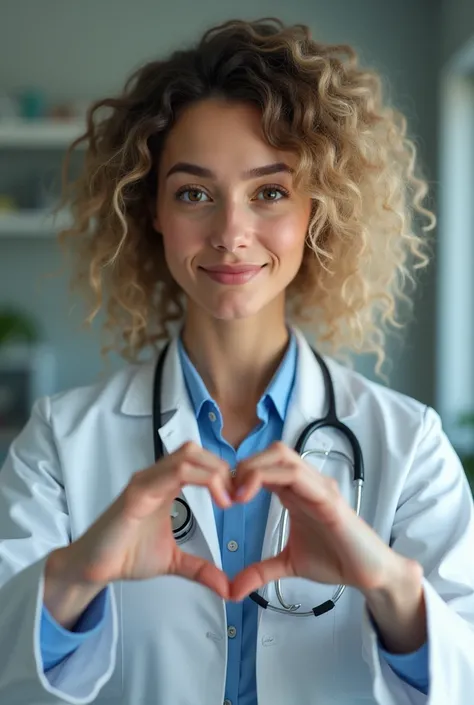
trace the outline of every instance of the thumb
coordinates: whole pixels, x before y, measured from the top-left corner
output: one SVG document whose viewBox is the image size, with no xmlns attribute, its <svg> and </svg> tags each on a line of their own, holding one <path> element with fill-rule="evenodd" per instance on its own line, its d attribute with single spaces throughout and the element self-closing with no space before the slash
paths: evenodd
<svg viewBox="0 0 474 705">
<path fill-rule="evenodd" d="M 229 599 L 229 581 L 226 574 L 208 561 L 202 558 L 182 551 L 178 548 L 174 569 L 169 573 L 180 576 L 198 583 L 212 590 L 224 600 Z"/>
<path fill-rule="evenodd" d="M 255 563 L 249 566 L 239 573 L 230 584 L 230 593 L 229 598 L 233 601 L 237 602 L 242 600 L 252 592 L 257 590 L 269 583 L 281 578 L 293 576 L 294 572 L 291 568 L 284 551 L 278 555 L 260 562 Z"/>
</svg>

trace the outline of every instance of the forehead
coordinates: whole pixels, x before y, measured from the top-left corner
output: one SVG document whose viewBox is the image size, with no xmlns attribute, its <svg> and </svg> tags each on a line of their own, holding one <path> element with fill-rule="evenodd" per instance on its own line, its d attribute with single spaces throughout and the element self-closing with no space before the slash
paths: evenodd
<svg viewBox="0 0 474 705">
<path fill-rule="evenodd" d="M 251 168 L 277 162 L 284 162 L 293 168 L 296 164 L 297 158 L 293 153 L 280 150 L 270 145 L 265 138 L 262 128 L 260 111 L 256 106 L 240 103 L 234 103 L 222 100 L 207 100 L 195 104 L 185 109 L 170 132 L 165 143 L 161 159 L 160 170 L 168 170 L 175 162 L 182 161 L 191 162 L 200 166 L 208 167 L 217 173 L 227 171 L 242 173 Z"/>
</svg>

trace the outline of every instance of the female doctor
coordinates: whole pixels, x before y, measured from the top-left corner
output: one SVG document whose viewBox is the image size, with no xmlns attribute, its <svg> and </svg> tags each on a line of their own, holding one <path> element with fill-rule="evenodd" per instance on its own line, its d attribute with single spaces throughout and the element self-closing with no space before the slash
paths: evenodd
<svg viewBox="0 0 474 705">
<path fill-rule="evenodd" d="M 432 216 L 422 205 L 426 184 L 414 175 L 414 147 L 406 138 L 403 119 L 383 103 L 378 77 L 359 67 L 352 49 L 314 42 L 306 28 L 263 21 L 227 23 L 208 32 L 195 47 L 142 67 L 118 97 L 99 102 L 89 113 L 84 171 L 67 196 L 75 221 L 67 236 L 77 249 L 81 269 L 95 296 L 94 315 L 107 300 L 107 326 L 119 334 L 116 345 L 131 359 L 151 343 L 170 338 L 169 345 L 147 362 L 126 366 L 106 382 L 37 401 L 27 426 L 13 444 L 0 477 L 0 697 L 1 703 L 121 703 L 129 705 L 260 705 L 377 703 L 381 705 L 471 705 L 474 691 L 474 507 L 461 466 L 432 409 L 371 382 L 333 360 L 317 357 L 293 322 L 307 320 L 321 348 L 375 352 L 384 361 L 382 322 L 392 322 L 410 267 L 425 264 L 423 236 L 414 232 L 410 218 L 416 211 L 430 228 Z M 175 336 L 169 332 L 172 321 L 181 322 Z"/>
</svg>

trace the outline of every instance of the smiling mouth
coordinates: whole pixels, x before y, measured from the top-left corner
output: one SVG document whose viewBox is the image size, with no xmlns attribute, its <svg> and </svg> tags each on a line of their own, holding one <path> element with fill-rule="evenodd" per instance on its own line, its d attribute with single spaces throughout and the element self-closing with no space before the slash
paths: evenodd
<svg viewBox="0 0 474 705">
<path fill-rule="evenodd" d="M 232 285 L 244 284 L 255 278 L 267 265 L 245 265 L 241 265 L 225 266 L 226 265 L 214 266 L 208 268 L 200 267 L 201 271 L 208 275 L 212 280 L 221 284 Z"/>
</svg>

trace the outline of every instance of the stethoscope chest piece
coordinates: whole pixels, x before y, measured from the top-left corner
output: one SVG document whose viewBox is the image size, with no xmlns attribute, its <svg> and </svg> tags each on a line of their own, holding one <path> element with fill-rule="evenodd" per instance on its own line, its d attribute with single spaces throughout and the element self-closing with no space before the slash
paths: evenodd
<svg viewBox="0 0 474 705">
<path fill-rule="evenodd" d="M 328 367 L 319 354 L 313 350 L 322 372 L 328 405 L 328 410 L 325 417 L 311 422 L 303 429 L 295 445 L 295 450 L 302 459 L 311 457 L 333 459 L 346 462 L 351 466 L 353 483 L 356 489 L 354 509 L 359 516 L 360 511 L 364 478 L 364 468 L 362 450 L 354 432 L 337 418 L 334 387 Z M 334 608 L 335 604 L 345 590 L 345 585 L 339 585 L 333 594 L 332 598 L 309 610 L 301 610 L 301 605 L 288 603 L 283 598 L 280 580 L 275 580 L 275 590 L 280 606 L 271 604 L 257 592 L 251 593 L 249 597 L 261 607 L 282 614 L 298 616 L 319 616 Z M 184 499 L 177 497 L 172 504 L 170 515 L 173 535 L 177 544 L 185 543 L 192 536 L 196 526 L 196 522 L 190 508 Z M 153 408 L 154 448 L 156 461 L 164 457 L 164 450 L 159 431 L 161 416 L 161 384 L 165 356 L 168 346 L 166 346 L 160 355 L 156 368 L 153 391 Z M 322 428 L 331 428 L 343 435 L 350 447 L 351 455 L 327 446 L 313 449 L 305 449 L 311 435 Z M 283 550 L 288 533 L 289 521 L 288 510 L 283 509 L 279 527 L 277 554 Z"/>
<path fill-rule="evenodd" d="M 186 502 L 180 498 L 175 498 L 174 502 L 173 502 L 170 515 L 173 535 L 177 543 L 180 544 L 189 539 L 193 534 L 195 527 L 195 521 L 194 516 Z"/>
</svg>

